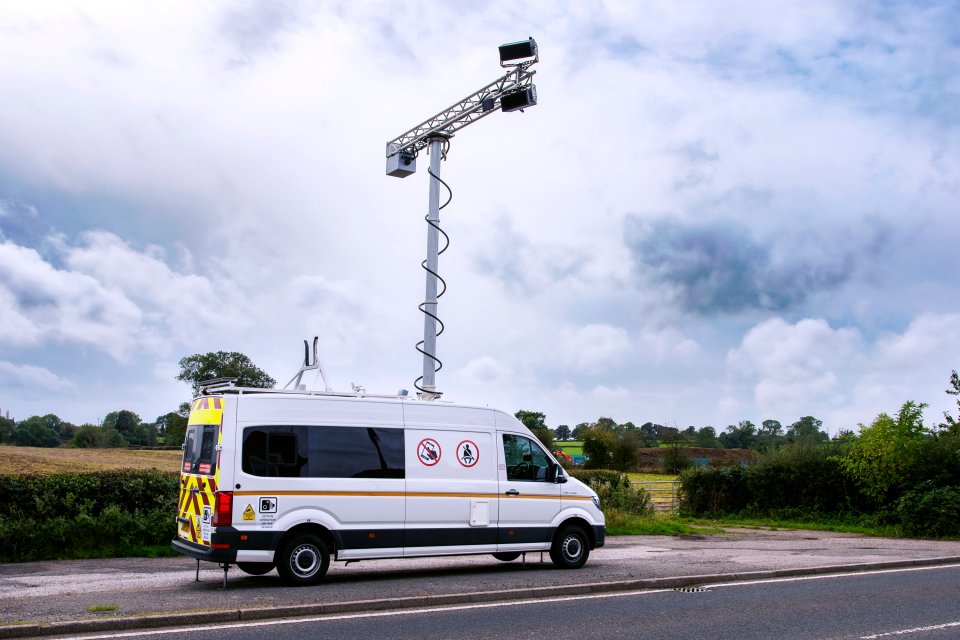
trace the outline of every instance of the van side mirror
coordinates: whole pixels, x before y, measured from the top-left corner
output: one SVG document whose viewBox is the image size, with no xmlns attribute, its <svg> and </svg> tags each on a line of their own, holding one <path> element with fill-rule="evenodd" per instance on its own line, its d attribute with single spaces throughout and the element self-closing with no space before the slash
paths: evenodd
<svg viewBox="0 0 960 640">
<path fill-rule="evenodd" d="M 550 472 L 552 481 L 556 484 L 566 483 L 568 479 L 564 473 L 561 466 L 556 463 L 551 464 Z"/>
</svg>

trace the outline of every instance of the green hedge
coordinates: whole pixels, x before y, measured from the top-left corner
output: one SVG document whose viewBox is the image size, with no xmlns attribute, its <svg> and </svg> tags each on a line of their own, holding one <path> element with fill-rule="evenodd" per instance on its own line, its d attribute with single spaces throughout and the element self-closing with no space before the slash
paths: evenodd
<svg viewBox="0 0 960 640">
<path fill-rule="evenodd" d="M 178 474 L 152 470 L 36 475 L 0 476 L 0 501 L 5 507 L 0 516 L 0 562 L 15 562 L 36 560 L 156 554 L 175 536 L 175 518 L 178 490 Z"/>
<path fill-rule="evenodd" d="M 633 515 L 649 515 L 653 513 L 652 501 L 648 492 L 641 487 L 632 486 L 628 476 L 618 471 L 599 469 L 590 470 L 572 470 L 567 473 L 590 486 L 597 494 L 603 510 L 614 510 Z"/>
<path fill-rule="evenodd" d="M 681 512 L 690 515 L 708 515 L 737 514 L 745 509 L 750 499 L 750 494 L 743 468 L 737 467 L 694 467 L 683 471 L 680 476 L 681 482 L 679 493 L 680 507 Z"/>
</svg>

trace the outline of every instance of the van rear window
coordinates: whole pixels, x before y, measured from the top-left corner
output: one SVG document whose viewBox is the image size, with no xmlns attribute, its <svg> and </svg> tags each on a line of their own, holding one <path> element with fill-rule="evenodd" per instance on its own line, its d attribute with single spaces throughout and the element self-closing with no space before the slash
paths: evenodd
<svg viewBox="0 0 960 640">
<path fill-rule="evenodd" d="M 218 425 L 190 425 L 185 437 L 182 471 L 186 473 L 205 475 L 214 475 L 216 470 L 216 449 L 218 430 Z"/>
<path fill-rule="evenodd" d="M 242 471 L 255 476 L 279 477 L 393 478 L 404 478 L 404 435 L 402 429 L 303 425 L 283 426 L 270 426 L 247 427 L 243 433 Z"/>
</svg>

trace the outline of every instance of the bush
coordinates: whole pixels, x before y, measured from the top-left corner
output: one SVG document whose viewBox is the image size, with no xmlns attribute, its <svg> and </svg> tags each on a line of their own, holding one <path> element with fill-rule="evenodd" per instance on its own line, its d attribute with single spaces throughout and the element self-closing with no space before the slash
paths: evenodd
<svg viewBox="0 0 960 640">
<path fill-rule="evenodd" d="M 178 474 L 152 470 L 36 475 L 0 476 L 0 503 L 7 507 L 0 516 L 0 562 L 17 562 L 33 560 L 116 556 L 142 552 L 144 547 L 167 545 L 175 535 L 174 518 L 177 506 Z"/>
<path fill-rule="evenodd" d="M 618 511 L 634 515 L 649 515 L 654 511 L 649 493 L 641 487 L 636 487 L 631 484 L 628 476 L 617 471 L 597 469 L 594 470 L 580 470 L 570 471 L 571 475 L 591 487 L 597 494 L 601 502 L 601 508 L 605 511 Z"/>
<path fill-rule="evenodd" d="M 572 476 L 596 490 L 597 486 L 608 485 L 612 487 L 616 487 L 623 483 L 629 484 L 629 477 L 618 471 L 603 469 L 575 469 L 567 472 Z"/>
<path fill-rule="evenodd" d="M 745 476 L 750 497 L 748 509 L 757 515 L 774 515 L 788 511 L 808 516 L 832 514 L 861 510 L 867 506 L 865 497 L 844 472 L 836 458 L 832 447 L 793 444 L 762 456 L 746 470 Z"/>
<path fill-rule="evenodd" d="M 736 514 L 745 509 L 751 497 L 747 484 L 744 470 L 739 467 L 709 467 L 705 468 L 691 468 L 682 472 L 680 478 L 681 483 L 679 493 L 680 509 L 682 513 L 698 516 L 705 515 Z"/>
<path fill-rule="evenodd" d="M 667 450 L 663 459 L 663 465 L 665 473 L 672 474 L 677 474 L 690 466 L 691 462 L 688 457 L 684 455 L 679 445 L 671 445 Z"/>
<path fill-rule="evenodd" d="M 117 448 L 126 446 L 126 441 L 116 430 L 110 427 L 102 427 L 90 424 L 86 424 L 77 428 L 71 440 L 71 446 L 78 448 Z"/>
<path fill-rule="evenodd" d="M 897 511 L 903 531 L 908 535 L 920 537 L 939 537 L 960 535 L 960 487 L 933 487 L 928 485 L 906 493 L 898 501 Z"/>
</svg>

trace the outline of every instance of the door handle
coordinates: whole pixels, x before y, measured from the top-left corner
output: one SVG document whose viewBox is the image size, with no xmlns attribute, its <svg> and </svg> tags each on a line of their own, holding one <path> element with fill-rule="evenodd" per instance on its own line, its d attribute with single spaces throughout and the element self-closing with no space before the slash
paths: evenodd
<svg viewBox="0 0 960 640">
<path fill-rule="evenodd" d="M 511 496 L 515 496 L 519 495 L 519 491 L 518 491 L 514 489 L 510 489 L 505 492 L 506 495 Z"/>
</svg>

